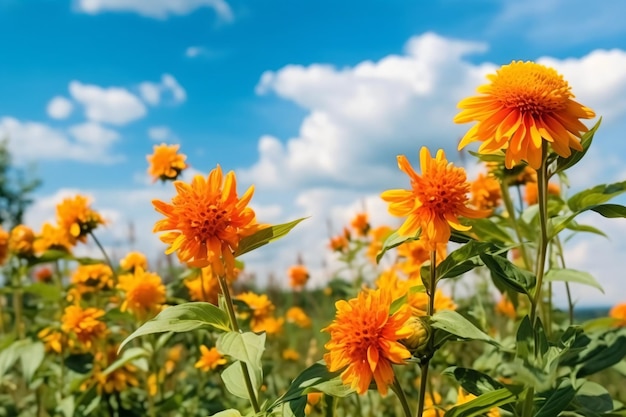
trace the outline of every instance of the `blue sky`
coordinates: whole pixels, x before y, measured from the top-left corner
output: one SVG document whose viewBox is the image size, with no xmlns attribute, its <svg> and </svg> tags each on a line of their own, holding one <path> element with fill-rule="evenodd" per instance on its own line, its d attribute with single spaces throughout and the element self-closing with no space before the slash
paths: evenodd
<svg viewBox="0 0 626 417">
<path fill-rule="evenodd" d="M 148 201 L 153 197 L 165 198 L 171 194 L 167 186 L 151 185 L 145 174 L 145 155 L 160 141 L 180 143 L 195 171 L 206 172 L 217 164 L 237 171 L 243 184 L 256 183 L 255 202 L 267 221 L 283 221 L 299 215 L 313 215 L 297 237 L 250 259 L 261 275 L 285 269 L 301 251 L 320 283 L 328 273 L 325 260 L 312 253 L 324 251 L 327 218 L 337 230 L 365 202 L 375 219 L 388 220 L 376 196 L 383 190 L 405 184 L 395 168 L 395 154 L 404 153 L 415 161 L 420 146 L 444 147 L 455 160 L 454 143 L 467 127 L 452 125 L 455 103 L 482 83 L 487 72 L 514 59 L 531 59 L 553 65 L 563 72 L 579 99 L 605 117 L 604 124 L 585 165 L 574 177 L 574 189 L 626 178 L 626 146 L 621 133 L 626 127 L 626 27 L 620 17 L 626 15 L 626 5 L 619 0 L 596 2 L 556 0 L 537 1 L 447 0 L 428 2 L 387 1 L 187 0 L 0 0 L 0 132 L 11 137 L 11 147 L 19 164 L 36 164 L 36 173 L 45 182 L 28 217 L 35 227 L 52 216 L 56 200 L 77 191 L 88 193 L 112 221 L 103 239 L 113 246 L 124 240 L 126 223 L 133 222 L 139 232 L 138 245 L 150 254 L 163 248 L 150 232 L 155 216 Z M 619 264 L 606 258 L 601 268 L 590 262 L 594 251 L 617 253 L 626 248 L 625 223 L 594 218 L 589 220 L 616 230 L 610 243 L 589 239 L 572 242 L 571 251 L 597 274 L 607 276 L 608 294 L 580 299 L 581 303 L 613 302 L 626 297 L 625 292 L 611 292 L 612 276 Z"/>
</svg>

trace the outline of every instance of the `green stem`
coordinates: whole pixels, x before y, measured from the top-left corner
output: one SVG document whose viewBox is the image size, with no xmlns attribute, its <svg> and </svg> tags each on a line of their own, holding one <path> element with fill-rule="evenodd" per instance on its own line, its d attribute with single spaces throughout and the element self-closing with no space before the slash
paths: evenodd
<svg viewBox="0 0 626 417">
<path fill-rule="evenodd" d="M 516 215 L 515 211 L 509 190 L 509 185 L 507 181 L 503 180 L 500 185 L 501 187 L 501 192 L 503 201 L 508 214 L 508 219 L 512 228 L 515 232 L 518 241 L 520 245 L 520 250 L 524 264 L 525 268 L 528 270 L 532 270 L 532 264 L 531 264 L 527 253 L 519 226 L 516 220 Z"/>
<path fill-rule="evenodd" d="M 523 413 L 523 417 L 533 417 L 534 401 L 534 389 L 532 386 L 527 389 L 525 400 L 524 403 Z"/>
<path fill-rule="evenodd" d="M 422 417 L 424 409 L 428 378 L 429 365 L 433 344 L 433 340 L 431 336 L 428 342 L 428 355 L 424 361 L 420 364 L 421 374 L 419 395 L 417 412 L 416 417 Z M 429 285 L 427 285 L 427 293 L 429 297 L 429 300 L 427 308 L 427 316 L 431 318 L 434 313 L 434 306 L 437 280 L 436 279 L 436 249 L 430 251 L 430 274 Z"/>
<path fill-rule="evenodd" d="M 23 291 L 22 287 L 23 269 L 21 264 L 18 260 L 18 266 L 14 281 L 13 303 L 13 307 L 15 319 L 15 328 L 16 336 L 18 340 L 24 339 L 25 335 L 25 328 L 23 320 Z"/>
<path fill-rule="evenodd" d="M 396 376 L 393 383 L 392 389 L 396 394 L 402 406 L 405 416 L 406 417 L 411 417 L 412 415 L 406 396 Z"/>
<path fill-rule="evenodd" d="M 236 317 L 233 303 L 227 283 L 224 276 L 218 274 L 218 281 L 223 294 L 233 330 L 236 332 L 240 331 Z M 260 408 L 258 402 L 253 386 L 250 374 L 246 362 L 240 361 L 245 384 L 247 389 L 252 407 L 256 415 L 260 412 Z"/>
<path fill-rule="evenodd" d="M 106 261 L 112 272 L 113 276 L 117 282 L 117 276 L 116 269 L 113 264 L 110 258 L 105 250 L 103 246 L 97 238 L 93 231 L 90 231 L 89 233 L 103 255 Z"/>
<path fill-rule="evenodd" d="M 574 324 L 574 305 L 572 299 L 569 282 L 566 281 L 565 284 L 566 292 L 567 296 L 568 306 L 569 324 L 572 325 Z M 563 247 L 559 237 L 557 236 L 555 240 L 557 246 L 559 258 L 560 259 L 562 268 L 566 269 L 566 264 L 564 256 Z"/>
<path fill-rule="evenodd" d="M 542 289 L 546 257 L 549 240 L 547 234 L 547 223 L 548 219 L 547 206 L 547 190 L 548 180 L 546 159 L 547 151 L 547 145 L 543 141 L 542 148 L 542 162 L 540 167 L 537 171 L 538 187 L 539 220 L 540 222 L 540 239 L 538 247 L 536 270 L 536 287 L 534 296 L 531 301 L 531 322 L 535 325 L 537 310 L 541 303 Z"/>
</svg>

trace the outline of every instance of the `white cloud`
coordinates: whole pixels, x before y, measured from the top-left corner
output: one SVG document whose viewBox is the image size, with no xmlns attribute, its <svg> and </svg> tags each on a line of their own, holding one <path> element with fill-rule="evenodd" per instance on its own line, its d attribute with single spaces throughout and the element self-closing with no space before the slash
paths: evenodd
<svg viewBox="0 0 626 417">
<path fill-rule="evenodd" d="M 107 147 L 113 142 L 117 141 L 120 137 L 119 133 L 111 129 L 106 128 L 97 123 L 91 122 L 85 122 L 85 123 L 73 126 L 69 128 L 70 133 L 75 137 L 77 141 L 95 146 Z"/>
<path fill-rule="evenodd" d="M 113 87 L 105 88 L 95 85 L 83 84 L 78 81 L 72 81 L 69 86 L 71 96 L 85 107 L 85 115 L 90 121 L 107 123 L 118 125 L 124 125 L 145 116 L 147 111 L 145 106 L 140 99 L 125 89 L 120 87 Z"/>
<path fill-rule="evenodd" d="M 408 186 L 408 179 L 397 170 L 396 155 L 405 153 L 417 169 L 419 148 L 426 144 L 431 150 L 444 147 L 450 160 L 458 160 L 455 143 L 470 125 L 453 125 L 452 118 L 458 112 L 456 105 L 461 98 L 475 94 L 476 87 L 486 82 L 485 75 L 495 70 L 496 65 L 488 62 L 473 64 L 465 55 L 485 51 L 485 44 L 447 39 L 430 33 L 409 39 L 402 55 L 389 55 L 378 61 L 364 61 L 352 67 L 337 68 L 330 65 L 316 64 L 307 66 L 291 65 L 263 74 L 257 86 L 257 94 L 272 93 L 303 108 L 307 112 L 295 136 L 284 140 L 268 134 L 260 137 L 258 144 L 259 157 L 255 163 L 239 171 L 241 182 L 256 185 L 255 200 L 263 204 L 281 204 L 284 208 L 281 222 L 308 215 L 312 217 L 293 230 L 294 238 L 288 237 L 263 250 L 263 254 L 251 254 L 247 262 L 252 269 L 283 271 L 294 259 L 294 253 L 301 252 L 318 274 L 314 280 L 327 278 L 330 262 L 325 251 L 328 237 L 326 223 L 332 223 L 335 233 L 360 209 L 363 197 L 367 201 L 368 212 L 385 223 L 386 209 L 377 196 L 385 189 Z M 626 52 L 620 50 L 606 51 L 598 50 L 581 57 L 562 60 L 545 57 L 539 61 L 556 67 L 569 81 L 578 100 L 594 109 L 605 121 L 591 151 L 571 177 L 574 189 L 613 180 L 623 171 L 625 153 L 619 153 L 619 149 L 626 149 L 619 140 L 624 127 L 626 84 Z M 617 270 L 619 257 L 606 255 L 600 272 L 592 256 L 576 268 L 597 270 L 613 289 L 615 279 L 608 272 Z M 606 296 L 599 293 L 598 298 L 581 299 L 580 304 L 616 302 L 625 293 L 607 292 Z M 612 254 L 624 249 L 625 241 L 618 233 Z M 583 176 L 585 181 L 576 183 Z"/>
<path fill-rule="evenodd" d="M 112 153 L 110 148 L 112 143 L 118 138 L 117 133 L 97 125 L 87 124 L 75 126 L 70 129 L 70 133 L 77 140 L 73 140 L 70 136 L 63 131 L 38 122 L 23 121 L 10 117 L 2 117 L 0 121 L 0 137 L 9 137 L 9 149 L 18 162 L 37 160 L 70 160 L 103 164 L 117 162 L 121 157 Z"/>
<path fill-rule="evenodd" d="M 178 139 L 174 133 L 173 133 L 169 127 L 165 126 L 156 126 L 148 128 L 148 135 L 152 140 L 161 142 L 166 141 L 168 142 L 177 141 Z"/>
<path fill-rule="evenodd" d="M 190 58 L 194 58 L 203 55 L 207 52 L 206 48 L 205 48 L 201 46 L 191 46 L 186 49 L 185 54 L 186 56 Z"/>
<path fill-rule="evenodd" d="M 189 14 L 200 8 L 212 8 L 220 19 L 227 22 L 233 20 L 233 14 L 232 10 L 226 1 L 222 0 L 77 0 L 76 3 L 78 10 L 90 14 L 96 14 L 104 12 L 130 12 L 139 14 L 146 17 L 161 19 L 165 19 L 172 16 Z"/>
<path fill-rule="evenodd" d="M 68 99 L 61 96 L 57 96 L 51 99 L 47 106 L 47 112 L 50 117 L 56 119 L 64 119 L 68 117 L 71 113 L 73 109 L 73 103 Z"/>
<path fill-rule="evenodd" d="M 155 106 L 161 103 L 162 94 L 166 94 L 174 104 L 180 104 L 186 100 L 186 91 L 171 74 L 163 74 L 159 83 L 155 83 L 147 81 L 143 82 L 139 85 L 139 92 L 144 101 L 151 105 Z"/>
</svg>

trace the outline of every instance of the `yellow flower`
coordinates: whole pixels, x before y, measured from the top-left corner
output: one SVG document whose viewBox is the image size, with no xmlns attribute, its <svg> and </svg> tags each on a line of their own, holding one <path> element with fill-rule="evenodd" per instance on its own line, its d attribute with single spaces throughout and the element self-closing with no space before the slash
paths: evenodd
<svg viewBox="0 0 626 417">
<path fill-rule="evenodd" d="M 397 232 L 402 236 L 414 236 L 421 228 L 421 237 L 427 244 L 430 251 L 435 250 L 437 244 L 447 243 L 451 233 L 451 227 L 457 230 L 466 231 L 471 228 L 461 224 L 458 217 L 478 218 L 487 216 L 490 212 L 474 210 L 466 206 L 468 199 L 467 194 L 470 187 L 466 180 L 466 174 L 464 169 L 455 167 L 446 160 L 443 150 L 437 152 L 436 158 L 432 158 L 428 149 L 424 146 L 420 152 L 420 159 L 422 175 L 416 173 L 404 155 L 397 156 L 399 168 L 409 176 L 412 190 L 403 190 L 399 189 L 386 191 L 381 195 L 382 199 L 389 203 L 389 211 L 393 216 L 408 217 Z"/>
<path fill-rule="evenodd" d="M 408 302 L 412 310 L 412 314 L 415 316 L 427 316 L 427 308 L 429 300 L 427 293 L 423 292 L 409 294 Z M 441 289 L 437 289 L 435 293 L 434 306 L 434 312 L 445 310 L 456 310 L 456 305 L 452 299 L 444 294 Z"/>
<path fill-rule="evenodd" d="M 89 207 L 89 199 L 81 195 L 77 195 L 73 198 L 67 198 L 57 205 L 57 219 L 58 225 L 69 233 L 70 242 L 73 244 L 77 241 L 86 242 L 86 236 L 91 232 L 96 229 L 98 225 L 105 223 L 100 215 Z"/>
<path fill-rule="evenodd" d="M 218 297 L 221 292 L 221 289 L 217 277 L 213 275 L 211 267 L 210 266 L 201 269 L 200 273 L 195 277 L 191 279 L 186 279 L 184 283 L 189 292 L 189 296 L 192 301 L 205 301 L 217 305 L 218 301 Z"/>
<path fill-rule="evenodd" d="M 9 247 L 9 233 L 6 231 L 0 226 L 0 264 L 3 264 L 5 262 L 8 255 Z"/>
<path fill-rule="evenodd" d="M 618 326 L 626 326 L 626 303 L 616 304 L 609 312 L 609 317 L 613 318 L 618 320 Z"/>
<path fill-rule="evenodd" d="M 69 231 L 61 227 L 48 223 L 43 224 L 41 233 L 36 239 L 33 245 L 34 250 L 38 255 L 48 250 L 58 250 L 70 253 L 72 248 L 76 242 L 70 239 Z"/>
<path fill-rule="evenodd" d="M 240 199 L 237 195 L 235 174 L 231 171 L 224 178 L 219 164 L 206 179 L 200 175 L 195 176 L 190 185 L 181 181 L 174 182 L 178 194 L 173 197 L 171 205 L 158 200 L 153 200 L 153 204 L 158 212 L 167 217 L 155 223 L 154 232 L 167 232 L 160 235 L 162 241 L 170 245 L 166 251 L 167 255 L 176 251 L 180 261 L 198 267 L 212 266 L 215 273 L 224 275 L 224 263 L 228 274 L 233 274 L 234 268 L 233 252 L 238 246 L 241 237 L 254 232 L 260 226 L 256 223 L 254 211 L 247 206 L 252 196 L 254 188 L 252 185 Z"/>
<path fill-rule="evenodd" d="M 148 269 L 148 264 L 146 256 L 140 252 L 132 251 L 127 254 L 124 258 L 120 260 L 120 268 L 125 271 L 134 272 L 135 268 L 140 267 L 144 270 Z"/>
<path fill-rule="evenodd" d="M 127 274 L 119 276 L 119 281 L 117 288 L 125 293 L 124 300 L 120 308 L 122 312 L 128 310 L 137 316 L 143 319 L 155 314 L 160 311 L 165 301 L 166 290 L 159 275 L 155 273 L 145 271 L 139 266 L 134 269 L 134 274 Z"/>
<path fill-rule="evenodd" d="M 528 162 L 531 167 L 538 169 L 542 163 L 542 146 L 544 140 L 549 143 L 554 151 L 562 157 L 570 157 L 571 149 L 582 150 L 579 139 L 588 129 L 579 119 L 589 119 L 595 117 L 595 113 L 590 109 L 573 100 L 574 96 L 568 83 L 556 70 L 533 62 L 514 61 L 503 66 L 493 74 L 488 75 L 489 83 L 481 86 L 477 90 L 481 95 L 464 99 L 457 105 L 462 111 L 453 119 L 457 123 L 479 122 L 468 131 L 459 144 L 459 149 L 474 141 L 482 141 L 479 152 L 484 153 L 493 153 L 504 149 L 506 167 L 511 168 L 522 161 Z"/>
<path fill-rule="evenodd" d="M 302 328 L 307 328 L 311 327 L 311 320 L 302 308 L 295 306 L 289 308 L 286 313 L 286 319 L 288 323 L 293 323 Z"/>
<path fill-rule="evenodd" d="M 165 370 L 166 374 L 171 374 L 176 368 L 178 363 L 181 363 L 181 359 L 184 348 L 184 344 L 177 344 L 172 347 L 168 350 L 165 365 Z"/>
<path fill-rule="evenodd" d="M 424 412 L 421 417 L 443 417 L 446 411 L 441 407 L 442 399 L 441 395 L 437 392 L 429 393 L 431 392 L 426 392 L 425 405 Z"/>
<path fill-rule="evenodd" d="M 138 386 L 139 382 L 136 376 L 138 372 L 138 368 L 129 362 L 106 374 L 103 372 L 118 359 L 117 352 L 117 346 L 108 345 L 105 352 L 98 351 L 94 357 L 94 368 L 92 376 L 92 381 L 88 381 L 87 384 L 91 382 L 96 385 L 98 394 L 106 393 L 109 394 L 116 392 L 123 392 L 130 386 Z"/>
<path fill-rule="evenodd" d="M 330 332 L 330 340 L 324 347 L 329 351 L 323 356 L 331 373 L 342 369 L 341 378 L 344 384 L 348 384 L 360 394 L 365 394 L 373 377 L 378 389 L 382 395 L 386 395 L 389 386 L 394 380 L 394 374 L 392 363 L 400 364 L 410 357 L 410 352 L 398 341 L 411 335 L 411 328 L 406 325 L 411 314 L 408 306 L 402 306 L 394 315 L 389 314 L 392 299 L 388 291 L 378 289 L 359 293 L 358 297 L 347 301 L 341 300 L 336 303 L 337 313 L 334 321 L 322 331 Z"/>
<path fill-rule="evenodd" d="M 266 294 L 258 295 L 251 292 L 246 292 L 234 297 L 238 300 L 242 301 L 248 306 L 251 315 L 250 320 L 250 327 L 253 332 L 260 332 L 265 330 L 265 320 L 273 314 L 275 307 Z M 245 318 L 249 317 L 248 313 L 240 314 Z"/>
<path fill-rule="evenodd" d="M 200 369 L 205 372 L 212 370 L 214 370 L 218 367 L 227 363 L 227 361 L 218 351 L 215 347 L 209 348 L 204 345 L 200 346 L 201 355 L 200 359 L 196 362 L 194 366 Z"/>
<path fill-rule="evenodd" d="M 292 349 L 284 349 L 282 353 L 282 358 L 287 361 L 297 361 L 301 358 L 299 354 L 296 350 Z"/>
<path fill-rule="evenodd" d="M 351 221 L 351 226 L 358 236 L 367 236 L 369 229 L 370 231 L 370 226 L 367 213 L 357 213 Z"/>
<path fill-rule="evenodd" d="M 490 175 L 485 175 L 481 173 L 475 181 L 471 183 L 471 193 L 472 197 L 471 201 L 472 205 L 482 210 L 491 210 L 499 205 L 501 200 L 501 193 L 500 184 L 497 179 Z"/>
<path fill-rule="evenodd" d="M 11 231 L 8 244 L 10 252 L 20 257 L 31 257 L 34 253 L 33 244 L 35 240 L 35 236 L 33 230 L 25 225 L 21 224 L 14 227 Z"/>
<path fill-rule="evenodd" d="M 303 265 L 294 265 L 289 268 L 288 273 L 290 285 L 292 288 L 296 289 L 304 287 L 309 279 L 309 273 L 307 268 Z"/>
<path fill-rule="evenodd" d="M 66 343 L 64 334 L 59 330 L 48 327 L 38 332 L 37 337 L 41 339 L 44 344 L 46 352 L 62 353 L 63 347 Z"/>
<path fill-rule="evenodd" d="M 319 402 L 323 396 L 324 394 L 320 392 L 311 392 L 307 394 L 307 403 L 305 407 L 305 415 L 309 415 L 313 410 L 313 409 Z"/>
<path fill-rule="evenodd" d="M 95 308 L 91 308 L 83 309 L 77 305 L 72 305 L 65 308 L 62 318 L 62 323 L 61 330 L 67 334 L 74 334 L 78 340 L 87 348 L 90 348 L 95 340 L 103 337 L 107 332 L 106 324 L 100 320 L 104 315 L 106 311 Z"/>
<path fill-rule="evenodd" d="M 186 155 L 178 153 L 180 145 L 169 145 L 162 143 L 163 144 L 153 146 L 154 153 L 146 157 L 149 164 L 148 173 L 153 178 L 153 182 L 159 179 L 163 181 L 174 180 L 178 177 L 183 170 L 187 168 L 186 159 Z"/>
<path fill-rule="evenodd" d="M 463 389 L 459 387 L 456 405 L 464 404 L 477 398 L 476 396 L 470 393 L 465 393 Z M 488 417 L 500 417 L 499 408 L 495 407 L 491 409 L 485 415 Z"/>
<path fill-rule="evenodd" d="M 113 273 L 110 267 L 105 264 L 93 264 L 89 265 L 79 265 L 72 276 L 71 280 L 80 294 L 95 292 L 102 290 L 111 290 L 114 286 Z"/>
<path fill-rule="evenodd" d="M 414 241 L 407 241 L 397 247 L 398 256 L 402 259 L 397 263 L 397 267 L 409 277 L 409 279 L 415 278 L 421 282 L 421 275 L 420 270 L 424 263 L 430 260 L 430 252 L 429 247 L 423 239 L 421 239 Z M 447 251 L 447 243 L 441 243 L 436 245 L 436 261 L 437 265 L 445 259 Z"/>
<path fill-rule="evenodd" d="M 268 335 L 274 335 L 278 334 L 282 332 L 284 321 L 284 317 L 277 318 L 273 316 L 268 316 L 264 318 L 255 322 L 256 323 L 251 327 L 252 331 L 257 333 L 264 332 Z"/>
</svg>

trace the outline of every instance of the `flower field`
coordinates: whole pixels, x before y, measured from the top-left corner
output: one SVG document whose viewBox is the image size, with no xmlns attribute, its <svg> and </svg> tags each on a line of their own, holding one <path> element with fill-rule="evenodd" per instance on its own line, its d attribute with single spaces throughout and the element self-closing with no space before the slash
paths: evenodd
<svg viewBox="0 0 626 417">
<path fill-rule="evenodd" d="M 602 286 L 589 272 L 568 268 L 567 242 L 573 235 L 604 232 L 576 220 L 586 211 L 609 219 L 626 217 L 626 207 L 610 201 L 626 191 L 626 180 L 569 194 L 569 179 L 601 130 L 593 110 L 576 101 L 568 82 L 554 69 L 532 62 L 515 61 L 490 74 L 475 96 L 458 100 L 459 112 L 451 123 L 471 124 L 459 144 L 482 170 L 476 178 L 469 178 L 466 169 L 450 161 L 443 150 L 414 145 L 415 152 L 388 162 L 406 175 L 406 181 L 379 193 L 400 226 L 371 223 L 367 212 L 358 212 L 327 245 L 340 266 L 324 287 L 312 287 L 306 263 L 299 262 L 287 270 L 288 282 L 264 287 L 250 278 L 243 256 L 298 230 L 299 222 L 324 222 L 323 218 L 287 219 L 281 224 L 268 224 L 253 211 L 254 187 L 239 190 L 235 173 L 217 166 L 185 183 L 179 177 L 188 167 L 180 145 L 158 144 L 147 158 L 149 176 L 176 191 L 171 201 L 151 201 L 160 218 L 147 233 L 158 233 L 170 265 L 158 268 L 142 252 L 132 252 L 114 260 L 99 242 L 97 233 L 107 223 L 94 203 L 81 194 L 65 199 L 56 208 L 56 223 L 47 223 L 37 232 L 24 223 L 0 232 L 4 285 L 0 290 L 0 416 L 66 417 L 77 416 L 224 416 L 426 416 L 430 417 L 511 416 L 626 416 L 626 301 L 599 318 L 582 319 L 569 293 L 572 285 Z M 86 243 L 101 249 L 99 257 L 78 257 L 73 252 Z M 555 292 L 567 292 L 569 306 L 559 309 L 553 301 Z M 456 289 L 471 287 L 469 295 Z"/>
</svg>

